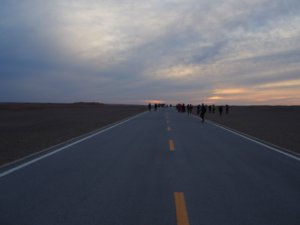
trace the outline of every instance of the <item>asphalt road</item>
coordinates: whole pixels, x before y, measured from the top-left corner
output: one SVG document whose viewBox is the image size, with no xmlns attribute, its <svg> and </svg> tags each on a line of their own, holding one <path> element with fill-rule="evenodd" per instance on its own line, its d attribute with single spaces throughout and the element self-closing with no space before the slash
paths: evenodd
<svg viewBox="0 0 300 225">
<path fill-rule="evenodd" d="M 208 123 L 202 123 L 197 118 L 178 113 L 170 109 L 161 109 L 157 111 L 146 113 L 120 125 L 60 150 L 43 158 L 28 162 L 21 168 L 5 171 L 5 168 L 0 171 L 0 225 L 6 225 L 204 225 L 300 225 L 300 161 L 277 152 Z"/>
</svg>

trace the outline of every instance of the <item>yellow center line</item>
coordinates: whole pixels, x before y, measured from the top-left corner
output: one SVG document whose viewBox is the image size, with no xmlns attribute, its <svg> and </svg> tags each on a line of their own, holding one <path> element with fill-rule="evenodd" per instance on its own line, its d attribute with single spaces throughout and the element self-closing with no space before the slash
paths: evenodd
<svg viewBox="0 0 300 225">
<path fill-rule="evenodd" d="M 176 207 L 176 211 L 177 225 L 189 225 L 189 222 L 187 209 L 185 200 L 183 192 L 174 192 L 175 203 Z"/>
<path fill-rule="evenodd" d="M 173 140 L 169 140 L 169 147 L 170 151 L 174 151 L 175 147 L 174 149 L 174 144 Z"/>
</svg>

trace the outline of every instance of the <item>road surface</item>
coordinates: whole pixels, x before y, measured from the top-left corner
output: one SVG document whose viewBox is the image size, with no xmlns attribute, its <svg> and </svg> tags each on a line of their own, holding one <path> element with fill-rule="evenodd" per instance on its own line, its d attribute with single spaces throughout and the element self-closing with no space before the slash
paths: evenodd
<svg viewBox="0 0 300 225">
<path fill-rule="evenodd" d="M 105 130 L 97 134 L 57 150 L 53 153 L 28 160 L 16 166 L 0 170 L 0 225 L 6 225 L 261 225 L 300 225 L 300 160 L 282 154 L 208 123 L 202 123 L 195 117 L 177 113 L 174 109 L 161 109 L 157 111 L 148 112 L 121 124 Z"/>
</svg>

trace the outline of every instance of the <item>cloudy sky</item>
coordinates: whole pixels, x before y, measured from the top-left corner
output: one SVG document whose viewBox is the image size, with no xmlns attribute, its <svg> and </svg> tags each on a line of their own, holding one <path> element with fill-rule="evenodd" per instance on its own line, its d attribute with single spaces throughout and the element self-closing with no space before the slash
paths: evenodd
<svg viewBox="0 0 300 225">
<path fill-rule="evenodd" d="M 146 0 L 27 0 L 1 0 L 0 7 L 0 102 L 61 102 L 94 101 L 109 103 L 142 103 L 156 100 L 170 103 L 183 102 L 197 104 L 202 102 L 221 104 L 300 104 L 300 0 Z"/>
</svg>

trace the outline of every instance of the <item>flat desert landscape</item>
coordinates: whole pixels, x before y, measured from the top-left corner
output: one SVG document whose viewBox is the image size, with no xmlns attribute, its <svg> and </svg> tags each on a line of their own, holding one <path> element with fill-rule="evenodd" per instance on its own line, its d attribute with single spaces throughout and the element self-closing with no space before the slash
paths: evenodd
<svg viewBox="0 0 300 225">
<path fill-rule="evenodd" d="M 7 104 L 0 104 L 0 166 L 44 149 L 63 142 L 86 133 L 142 112 L 146 110 L 146 107 L 134 105 L 112 105 L 92 103 L 56 104 L 32 104 L 11 103 Z"/>
<path fill-rule="evenodd" d="M 12 103 L 8 104 L 0 104 L 0 165 L 4 165 L 8 163 L 24 157 L 31 154 L 61 143 L 89 132 L 147 110 L 146 106 L 128 105 L 113 105 L 93 103 L 53 104 L 31 104 Z M 207 112 L 206 117 L 209 120 L 252 136 L 293 152 L 300 155 L 300 106 L 231 106 L 228 115 L 224 111 L 221 117 L 216 109 L 215 114 Z"/>
<path fill-rule="evenodd" d="M 224 111 L 221 117 L 217 109 L 214 114 L 207 112 L 206 117 L 210 120 L 217 123 L 252 136 L 291 151 L 297 154 L 300 154 L 300 106 L 231 106 L 227 115 Z"/>
</svg>

